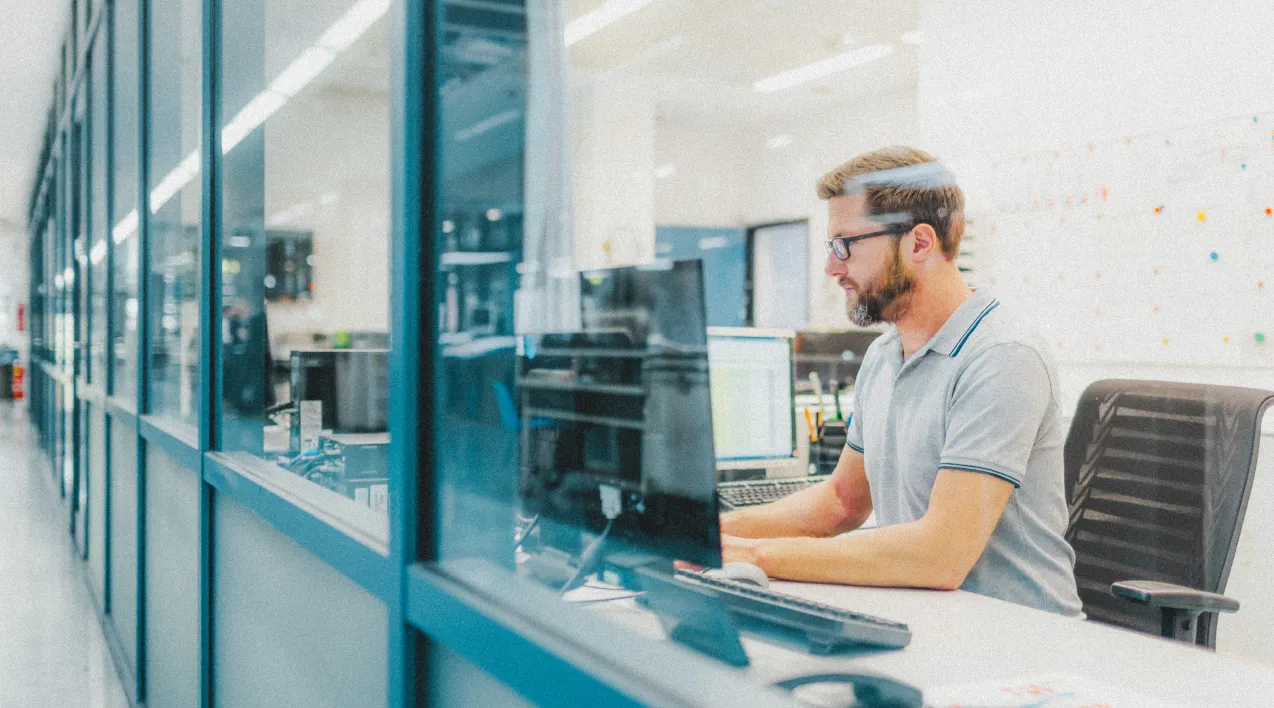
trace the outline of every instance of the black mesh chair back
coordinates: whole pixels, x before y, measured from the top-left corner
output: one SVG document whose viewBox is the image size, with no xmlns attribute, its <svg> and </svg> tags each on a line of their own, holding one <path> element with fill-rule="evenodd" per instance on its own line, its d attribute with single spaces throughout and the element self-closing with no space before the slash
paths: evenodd
<svg viewBox="0 0 1274 708">
<path fill-rule="evenodd" d="M 1065 446 L 1065 479 L 1070 511 L 1067 539 L 1076 551 L 1076 579 L 1088 619 L 1154 634 L 1161 633 L 1161 614 L 1154 608 L 1111 596 L 1111 583 L 1129 580 L 1161 581 L 1215 593 L 1224 593 L 1247 503 L 1258 450 L 1262 414 L 1274 398 L 1274 392 L 1235 387 L 1132 380 L 1101 380 L 1087 387 L 1081 398 Z M 1215 647 L 1216 615 L 1207 613 L 1199 619 L 1198 644 Z"/>
</svg>

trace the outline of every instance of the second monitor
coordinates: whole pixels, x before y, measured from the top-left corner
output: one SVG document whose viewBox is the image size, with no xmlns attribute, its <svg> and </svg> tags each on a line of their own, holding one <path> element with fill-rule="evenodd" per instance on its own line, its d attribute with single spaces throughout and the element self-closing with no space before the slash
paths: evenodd
<svg viewBox="0 0 1274 708">
<path fill-rule="evenodd" d="M 769 476 L 786 476 L 805 472 L 800 460 L 794 415 L 794 397 L 792 355 L 793 330 L 709 327 L 708 342 L 714 444 L 718 471 L 761 470 Z"/>
</svg>

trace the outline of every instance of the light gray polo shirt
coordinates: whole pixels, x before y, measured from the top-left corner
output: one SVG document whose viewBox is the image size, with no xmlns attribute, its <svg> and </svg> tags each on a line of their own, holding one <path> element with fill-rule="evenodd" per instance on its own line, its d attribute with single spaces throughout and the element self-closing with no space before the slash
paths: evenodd
<svg viewBox="0 0 1274 708">
<path fill-rule="evenodd" d="M 1011 482 L 1015 488 L 983 554 L 962 585 L 962 589 L 1032 607 L 1068 615 L 1081 613 L 1073 570 L 1076 556 L 1064 537 L 1068 516 L 1064 493 L 1063 436 L 1056 369 L 1045 348 L 1026 332 L 987 290 L 981 288 L 953 313 L 941 329 L 904 363 L 896 327 L 880 337 L 867 350 L 854 388 L 855 403 L 846 443 L 863 454 L 875 515 L 880 526 L 916 521 L 926 513 L 937 473 L 943 468 L 991 475 Z"/>
</svg>

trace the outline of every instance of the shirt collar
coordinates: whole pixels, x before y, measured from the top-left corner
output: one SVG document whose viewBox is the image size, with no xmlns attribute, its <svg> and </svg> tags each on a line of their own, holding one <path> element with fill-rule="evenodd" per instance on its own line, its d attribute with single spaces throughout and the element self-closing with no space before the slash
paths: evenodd
<svg viewBox="0 0 1274 708">
<path fill-rule="evenodd" d="M 928 349 L 952 357 L 958 355 L 964 345 L 984 318 L 999 306 L 999 302 L 986 288 L 980 288 L 973 293 L 972 297 L 957 308 L 938 331 L 916 354 L 921 354 Z"/>
</svg>

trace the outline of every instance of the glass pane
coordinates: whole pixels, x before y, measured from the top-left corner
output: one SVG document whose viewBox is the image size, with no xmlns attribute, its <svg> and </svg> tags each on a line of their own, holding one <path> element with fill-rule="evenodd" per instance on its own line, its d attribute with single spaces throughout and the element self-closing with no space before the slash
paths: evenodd
<svg viewBox="0 0 1274 708">
<path fill-rule="evenodd" d="M 390 0 L 341 0 L 318 2 L 232 0 L 223 6 L 223 128 L 222 315 L 223 387 L 221 448 L 235 453 L 246 469 L 271 478 L 285 489 L 347 523 L 349 531 L 378 545 L 387 539 L 387 421 L 389 322 L 389 81 L 387 15 Z"/>
<path fill-rule="evenodd" d="M 135 403 L 137 396 L 139 289 L 139 270 L 140 264 L 137 199 L 138 161 L 138 15 L 138 0 L 118 0 L 113 7 L 113 135 L 112 156 L 113 224 L 110 235 L 114 244 L 114 271 L 112 303 L 112 394 L 122 400 Z"/>
<path fill-rule="evenodd" d="M 151 23 L 149 171 L 150 176 L 149 299 L 148 311 L 150 339 L 149 412 L 194 425 L 198 406 L 199 308 L 199 280 L 201 212 L 200 156 L 202 88 L 201 1 L 183 0 L 179 2 L 152 2 L 149 17 Z"/>
<path fill-rule="evenodd" d="M 867 612 L 910 623 L 918 638 L 938 638 L 953 615 L 884 594 L 813 587 L 817 583 L 945 588 L 1158 634 L 1160 616 L 1109 594 L 1124 572 L 1199 588 L 1266 588 L 1270 566 L 1232 564 L 1242 494 L 1264 426 L 1262 405 L 1274 390 L 1271 130 L 1274 107 L 1258 86 L 1269 59 L 1268 26 L 1182 7 L 1125 6 L 1103 19 L 1038 2 L 900 3 L 575 0 L 445 7 L 439 62 L 438 286 L 439 356 L 434 370 L 439 556 L 481 556 L 540 580 L 570 600 L 603 597 L 570 586 L 625 580 L 615 549 L 712 565 L 744 560 L 772 578 L 773 588 L 815 598 L 886 598 Z M 954 529 L 977 553 L 923 559 L 928 542 L 951 542 L 928 524 L 955 508 L 986 530 Z M 1188 638 L 1268 662 L 1272 649 L 1208 619 Z M 660 513 L 669 496 L 717 506 L 716 484 L 743 509 L 721 515 Z M 1189 41 L 1210 51 L 1183 52 L 1156 39 L 1167 26 L 1200 27 Z M 1163 701 L 1194 684 L 1131 686 Z M 699 278 L 677 279 L 683 268 L 660 260 L 695 261 Z M 1218 73 L 1232 78 L 1220 94 L 1201 90 Z M 803 486 L 773 507 L 754 503 Z M 910 567 L 884 549 L 902 549 Z"/>
<path fill-rule="evenodd" d="M 110 166 L 107 161 L 108 129 L 108 93 L 110 89 L 107 80 L 108 59 L 106 33 L 102 33 L 94 43 L 91 59 L 91 111 L 90 124 L 91 144 L 90 167 L 90 240 L 89 261 L 91 270 L 90 337 L 89 345 L 90 381 L 104 386 L 106 377 L 107 251 L 110 226 L 107 222 L 107 200 L 106 183 Z"/>
</svg>

